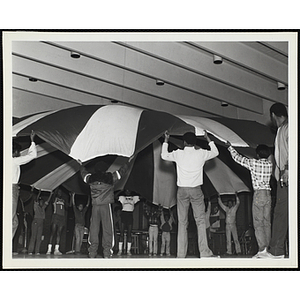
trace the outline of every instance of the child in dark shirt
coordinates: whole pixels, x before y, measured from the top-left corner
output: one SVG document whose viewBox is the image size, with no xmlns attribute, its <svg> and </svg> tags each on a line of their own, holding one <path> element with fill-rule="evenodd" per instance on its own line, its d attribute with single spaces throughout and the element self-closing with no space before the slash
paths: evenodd
<svg viewBox="0 0 300 300">
<path fill-rule="evenodd" d="M 66 222 L 66 214 L 67 206 L 69 206 L 66 200 L 62 198 L 62 192 L 60 188 L 58 188 L 56 192 L 56 195 L 54 199 L 53 205 L 54 211 L 52 216 L 50 240 L 48 246 L 47 255 L 50 255 L 52 251 L 52 244 L 53 238 L 56 232 L 56 242 L 54 251 L 54 255 L 62 255 L 62 254 L 59 249 L 61 234 Z"/>
<path fill-rule="evenodd" d="M 44 201 L 42 197 L 40 197 L 40 192 L 34 202 L 34 218 L 32 222 L 31 233 L 31 237 L 28 250 L 28 254 L 31 255 L 33 254 L 33 250 L 35 249 L 35 253 L 36 255 L 40 255 L 40 247 L 43 230 L 43 225 L 45 217 L 45 209 L 47 206 L 49 202 L 52 195 L 52 193 L 51 192 L 50 196 L 47 201 Z"/>
<path fill-rule="evenodd" d="M 76 206 L 75 199 L 75 193 L 70 193 L 71 198 L 74 212 L 75 220 L 75 226 L 74 230 L 75 240 L 75 254 L 80 254 L 80 251 L 84 234 L 85 222 L 85 215 L 89 206 L 90 202 L 90 198 L 89 197 L 85 208 L 81 203 Z"/>
<path fill-rule="evenodd" d="M 161 224 L 160 228 L 162 231 L 162 237 L 161 252 L 160 256 L 164 256 L 163 255 L 166 250 L 166 256 L 170 256 L 170 247 L 171 235 L 170 233 L 172 229 L 172 224 L 174 221 L 173 215 L 171 209 L 169 209 L 169 214 L 164 214 L 163 210 L 161 213 Z"/>
<path fill-rule="evenodd" d="M 158 235 L 159 219 L 162 209 L 161 205 L 160 204 L 157 208 L 153 205 L 150 206 L 146 204 L 145 203 L 144 208 L 145 215 L 149 222 L 149 228 L 148 232 L 149 236 L 149 255 L 150 257 L 153 253 L 153 257 L 157 255 L 158 241 Z"/>
</svg>

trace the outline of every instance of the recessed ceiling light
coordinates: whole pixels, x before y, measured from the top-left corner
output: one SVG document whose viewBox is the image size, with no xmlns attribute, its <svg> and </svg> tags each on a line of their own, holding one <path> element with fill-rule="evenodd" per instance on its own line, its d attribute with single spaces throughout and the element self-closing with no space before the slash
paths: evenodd
<svg viewBox="0 0 300 300">
<path fill-rule="evenodd" d="M 161 86 L 163 86 L 165 84 L 164 81 L 157 79 L 156 81 L 156 85 Z"/>
<path fill-rule="evenodd" d="M 111 103 L 115 103 L 114 104 L 119 102 L 116 100 L 111 100 Z"/>
<path fill-rule="evenodd" d="M 277 82 L 277 86 L 278 90 L 285 90 L 286 87 L 285 84 L 281 83 L 282 82 Z"/>
<path fill-rule="evenodd" d="M 215 55 L 214 54 L 213 59 L 214 64 L 222 64 L 223 60 L 223 58 L 217 55 Z"/>
<path fill-rule="evenodd" d="M 81 55 L 79 53 L 75 52 L 72 51 L 70 55 L 72 56 L 70 57 L 77 59 L 81 57 Z"/>
<path fill-rule="evenodd" d="M 229 104 L 228 103 L 223 101 L 222 103 L 221 101 L 221 106 L 223 107 L 227 107 Z"/>
<path fill-rule="evenodd" d="M 29 81 L 34 82 L 36 82 L 39 81 L 35 78 L 31 77 L 30 76 Z"/>
</svg>

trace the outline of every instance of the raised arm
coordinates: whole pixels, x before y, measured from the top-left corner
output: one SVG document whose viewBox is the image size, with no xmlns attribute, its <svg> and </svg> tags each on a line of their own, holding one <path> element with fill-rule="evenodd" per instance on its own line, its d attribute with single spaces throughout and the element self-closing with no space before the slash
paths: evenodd
<svg viewBox="0 0 300 300">
<path fill-rule="evenodd" d="M 35 158 L 37 157 L 37 153 L 36 146 L 34 140 L 35 134 L 32 130 L 30 137 L 31 141 L 31 144 L 26 155 L 22 155 L 18 157 L 14 157 L 14 161 L 17 165 L 21 165 L 25 164 L 29 162 Z"/>
<path fill-rule="evenodd" d="M 207 214 L 210 215 L 211 213 L 211 201 L 210 200 L 208 201 Z"/>
<path fill-rule="evenodd" d="M 236 207 L 238 208 L 240 204 L 240 200 L 238 195 L 236 192 Z"/>
<path fill-rule="evenodd" d="M 71 203 L 73 206 L 74 209 L 75 207 L 75 193 L 74 192 L 70 192 L 70 195 Z"/>
<path fill-rule="evenodd" d="M 208 151 L 208 155 L 207 159 L 211 159 L 219 155 L 219 152 L 214 142 L 212 141 L 211 140 L 208 135 L 206 130 L 204 130 L 204 137 L 207 141 L 210 147 L 210 151 Z"/>
<path fill-rule="evenodd" d="M 123 165 L 119 170 L 112 173 L 113 175 L 113 182 L 115 183 L 119 180 L 129 171 L 130 165 L 135 156 L 136 155 L 132 155 L 129 159 L 128 162 Z"/>
<path fill-rule="evenodd" d="M 218 202 L 221 208 L 226 212 L 227 211 L 227 207 L 225 206 L 221 200 L 221 198 L 222 197 L 218 196 Z"/>
<path fill-rule="evenodd" d="M 165 223 L 164 214 L 162 210 L 160 216 L 161 221 L 161 225 L 163 225 Z"/>
<path fill-rule="evenodd" d="M 235 162 L 236 162 L 244 167 L 247 167 L 245 168 L 250 169 L 250 160 L 247 158 L 238 153 L 233 147 L 230 143 L 230 142 L 227 141 L 226 144 L 228 147 L 228 151 L 230 152 L 231 156 Z"/>
<path fill-rule="evenodd" d="M 88 208 L 90 204 L 90 195 L 88 195 L 88 200 L 86 206 L 86 208 Z"/>
<path fill-rule="evenodd" d="M 164 135 L 164 142 L 162 146 L 161 158 L 164 160 L 169 161 L 174 161 L 173 154 L 173 152 L 168 152 L 168 143 L 170 135 L 169 134 L 167 130 Z"/>
</svg>

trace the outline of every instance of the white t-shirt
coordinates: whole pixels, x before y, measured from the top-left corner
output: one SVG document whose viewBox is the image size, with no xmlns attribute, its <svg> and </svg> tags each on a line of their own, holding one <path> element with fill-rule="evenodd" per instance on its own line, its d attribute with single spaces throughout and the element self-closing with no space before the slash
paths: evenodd
<svg viewBox="0 0 300 300">
<path fill-rule="evenodd" d="M 176 162 L 177 174 L 177 185 L 180 187 L 195 187 L 203 184 L 203 168 L 206 161 L 211 159 L 217 156 L 220 153 L 212 140 L 209 144 L 211 150 L 200 149 L 196 149 L 193 147 L 185 147 L 183 150 L 179 149 L 168 153 L 168 143 L 163 143 L 161 156 L 164 160 Z"/>
<path fill-rule="evenodd" d="M 134 210 L 134 205 L 140 200 L 139 197 L 140 196 L 119 196 L 119 201 L 122 203 L 122 207 L 123 205 L 122 211 L 126 211 L 131 212 Z"/>
<path fill-rule="evenodd" d="M 20 166 L 29 162 L 35 158 L 36 158 L 37 154 L 36 147 L 34 142 L 32 142 L 30 148 L 29 146 L 28 152 L 26 155 L 22 155 L 18 157 L 13 157 L 12 166 L 12 182 L 13 184 L 17 184 L 19 180 L 20 174 Z"/>
</svg>

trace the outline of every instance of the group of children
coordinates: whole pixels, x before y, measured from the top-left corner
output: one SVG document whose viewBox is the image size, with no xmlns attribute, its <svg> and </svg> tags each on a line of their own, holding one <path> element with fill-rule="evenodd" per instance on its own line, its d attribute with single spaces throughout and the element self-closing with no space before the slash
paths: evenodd
<svg viewBox="0 0 300 300">
<path fill-rule="evenodd" d="M 85 216 L 90 204 L 90 197 L 85 206 L 82 203 L 76 204 L 75 199 L 75 193 L 70 193 L 70 203 L 63 198 L 61 189 L 57 189 L 55 193 L 51 193 L 47 200 L 41 197 L 40 192 L 34 201 L 34 216 L 31 227 L 31 236 L 28 251 L 28 255 L 40 255 L 40 247 L 42 239 L 45 216 L 45 210 L 51 200 L 53 205 L 53 212 L 51 222 L 51 229 L 49 242 L 46 255 L 63 255 L 59 248 L 60 244 L 61 236 L 63 229 L 66 224 L 66 211 L 69 207 L 73 207 L 75 223 L 73 240 L 71 253 L 80 254 L 85 230 Z M 158 238 L 159 228 L 161 231 L 161 250 L 160 255 L 170 256 L 170 247 L 172 224 L 175 221 L 170 208 L 166 214 L 161 205 L 154 205 L 145 203 L 143 207 L 145 215 L 149 222 L 149 237 L 148 242 L 149 252 L 149 256 L 158 254 Z M 118 196 L 118 200 L 121 205 L 120 220 L 119 224 L 120 236 L 118 247 L 118 256 L 122 255 L 124 249 L 128 256 L 131 256 L 133 216 L 134 207 L 140 200 L 139 195 L 133 195 L 130 191 L 125 190 L 123 195 Z M 127 243 L 124 246 L 124 241 L 125 231 Z M 53 251 L 52 249 L 55 235 L 56 237 Z M 117 209 L 114 214 L 117 215 Z"/>
<path fill-rule="evenodd" d="M 29 255 L 35 254 L 39 255 L 45 217 L 45 210 L 52 198 L 53 200 L 53 213 L 51 223 L 51 229 L 50 238 L 46 254 L 63 255 L 59 248 L 62 231 L 65 225 L 66 215 L 66 208 L 73 206 L 75 222 L 74 233 L 75 254 L 79 255 L 85 230 L 85 215 L 90 204 L 89 197 L 86 206 L 80 203 L 76 206 L 75 199 L 75 193 L 70 193 L 70 200 L 69 204 L 62 196 L 61 188 L 56 190 L 54 197 L 52 192 L 46 202 L 39 194 L 34 202 L 34 217 L 31 228 L 31 236 L 28 251 Z M 257 147 L 258 159 L 249 159 L 240 155 L 228 142 L 228 149 L 233 159 L 238 163 L 250 170 L 254 190 L 253 213 L 253 223 L 260 253 L 265 250 L 270 240 L 271 232 L 270 207 L 271 209 L 270 186 L 270 179 L 272 171 L 272 163 L 267 159 L 270 154 L 269 149 L 265 146 L 261 146 Z M 172 226 L 174 219 L 171 209 L 166 214 L 161 206 L 151 205 L 144 203 L 144 214 L 147 219 L 149 224 L 148 237 L 148 250 L 149 256 L 157 256 L 158 252 L 158 242 L 159 230 L 161 230 L 161 248 L 160 255 L 170 256 L 170 243 Z M 140 201 L 139 195 L 134 195 L 126 189 L 123 194 L 118 196 L 118 200 L 122 207 L 120 214 L 120 236 L 117 255 L 120 256 L 125 249 L 126 255 L 131 255 L 133 217 L 134 205 Z M 230 200 L 227 206 L 222 203 L 220 197 L 218 197 L 218 203 L 226 214 L 226 228 L 227 254 L 232 254 L 232 250 L 231 235 L 233 238 L 237 254 L 241 254 L 241 249 L 239 243 L 237 233 L 235 216 L 240 203 L 238 195 L 236 195 L 237 202 L 234 206 Z M 52 251 L 52 247 L 54 236 L 56 236 L 54 251 Z M 124 235 L 126 230 L 127 244 L 124 245 Z M 208 209 L 210 216 L 210 202 Z M 209 215 L 207 218 L 209 224 Z"/>
<path fill-rule="evenodd" d="M 167 257 L 170 256 L 170 247 L 172 224 L 174 221 L 174 217 L 170 208 L 166 214 L 161 205 L 156 206 L 156 205 L 144 203 L 143 210 L 144 208 L 144 214 L 147 219 L 149 224 L 148 235 L 148 248 L 149 256 L 156 256 L 158 253 L 158 244 L 159 228 L 161 231 L 161 250 L 160 254 L 162 257 L 165 253 Z M 124 195 L 120 195 L 118 199 L 122 206 L 120 214 L 119 226 L 120 232 L 120 237 L 118 245 L 118 251 L 117 255 L 119 256 L 123 254 L 123 250 L 129 256 L 131 255 L 132 235 L 133 217 L 133 213 L 135 204 L 139 202 L 141 198 L 137 195 L 133 195 L 129 190 L 125 190 Z M 124 236 L 127 229 L 126 237 L 127 241 L 127 245 L 124 245 Z M 117 215 L 118 208 L 114 211 Z"/>
</svg>

